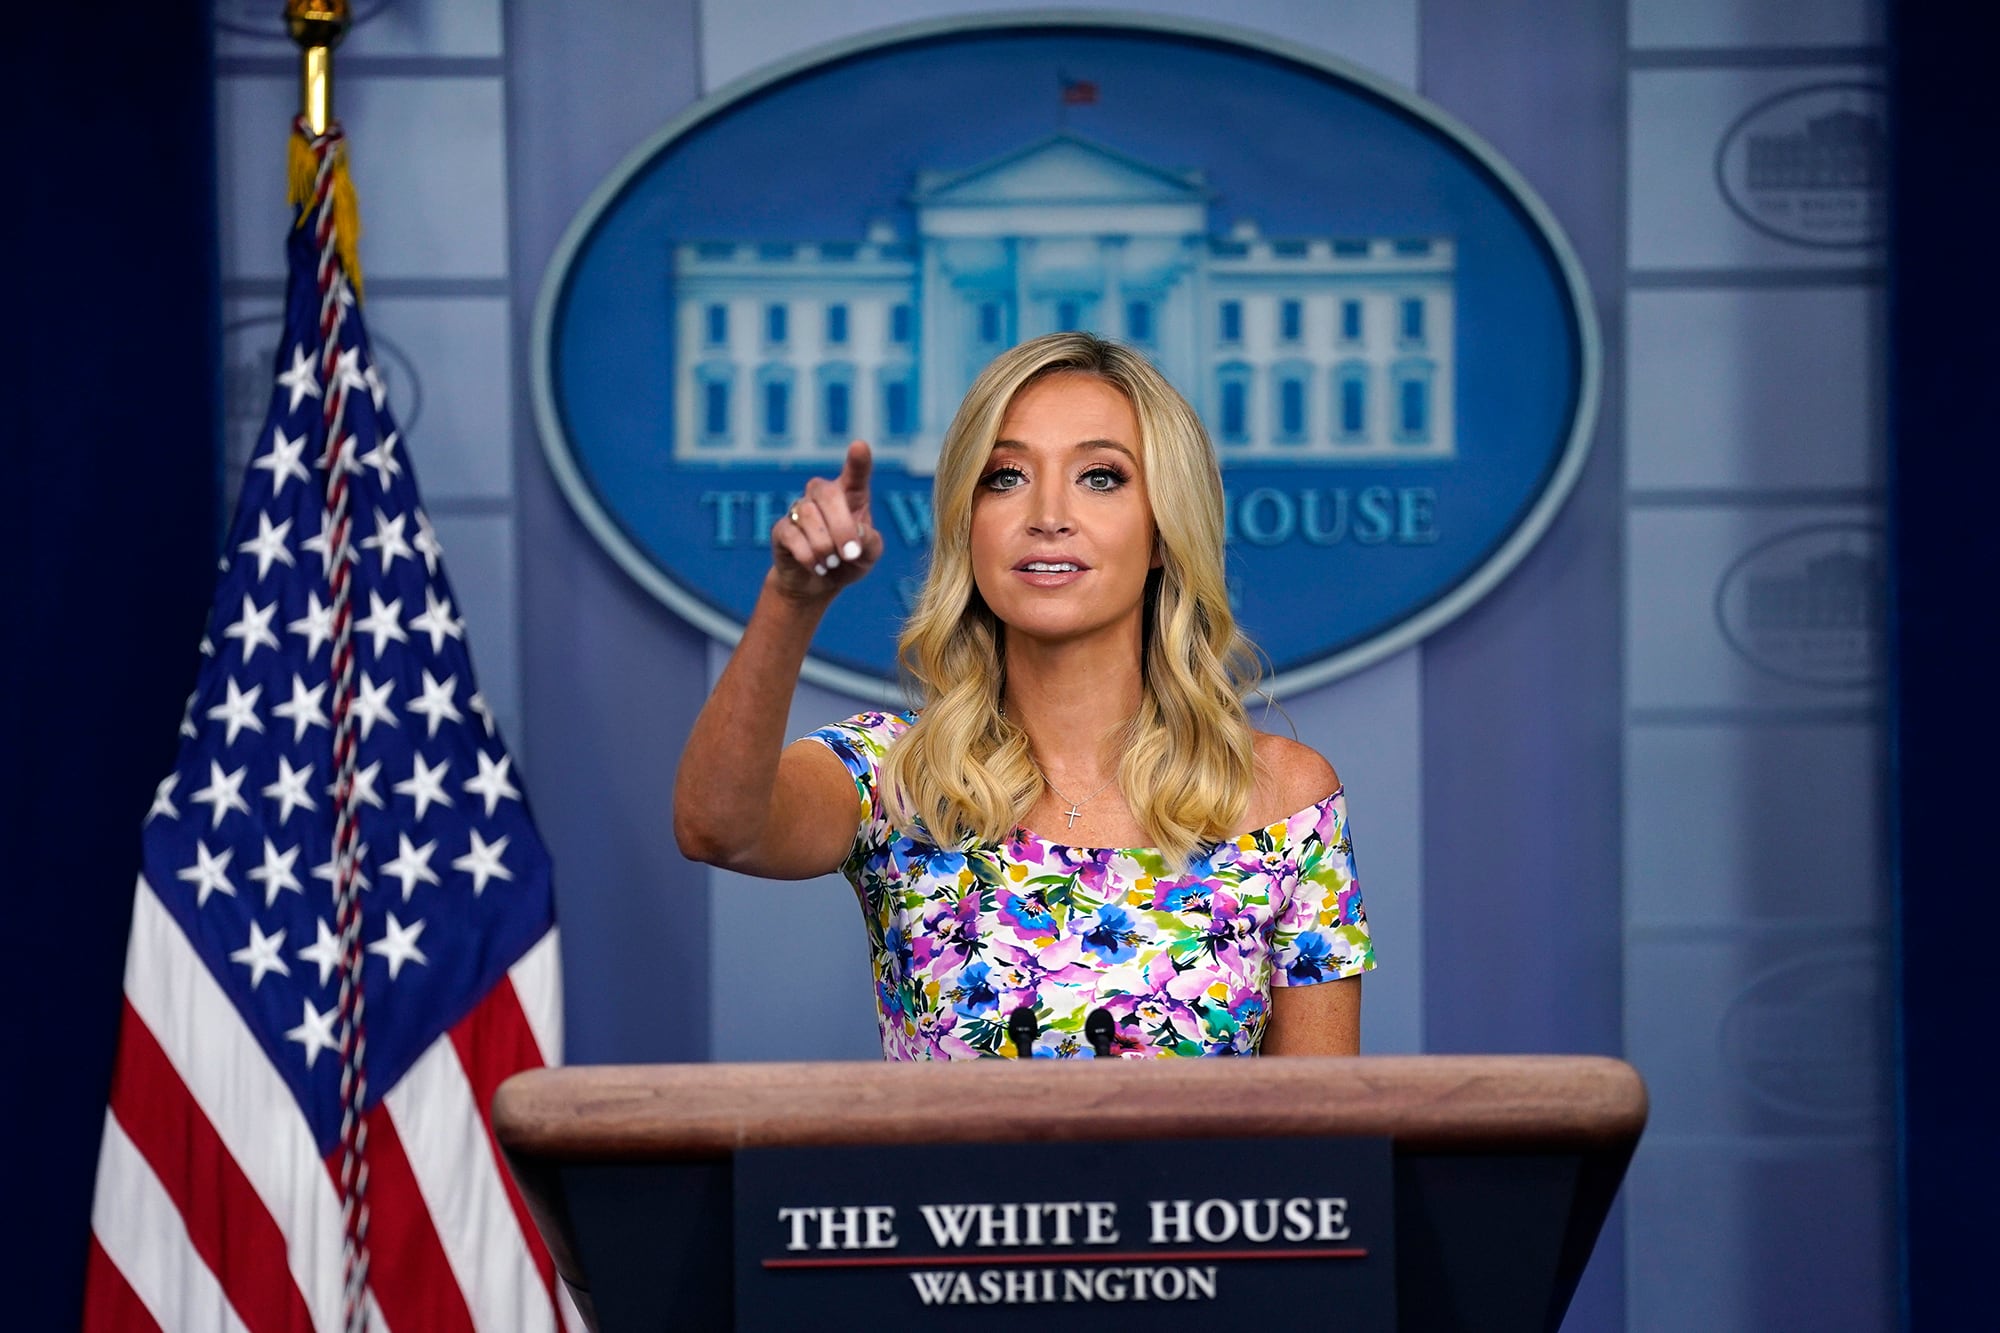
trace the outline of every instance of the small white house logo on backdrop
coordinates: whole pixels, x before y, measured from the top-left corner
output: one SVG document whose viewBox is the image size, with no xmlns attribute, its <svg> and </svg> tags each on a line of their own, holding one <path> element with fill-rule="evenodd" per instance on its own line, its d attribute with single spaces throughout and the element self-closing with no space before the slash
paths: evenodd
<svg viewBox="0 0 2000 1333">
<path fill-rule="evenodd" d="M 1756 230 L 1799 246 L 1841 248 L 1880 244 L 1886 237 L 1887 177 L 1886 92 L 1879 86 L 1862 83 L 1826 83 L 1792 89 L 1759 102 L 1737 119 L 1725 134 L 1716 152 L 1715 171 L 1720 191 L 1733 210 Z"/>
<path fill-rule="evenodd" d="M 1861 687 L 1875 683 L 1881 675 L 1885 621 L 1885 567 L 1879 530 L 1863 524 L 1816 524 L 1767 539 L 1745 552 L 1725 571 L 1715 594 L 1715 613 L 1725 641 L 1746 660 L 1763 671 L 1800 684 L 1837 688 Z"/>
<path fill-rule="evenodd" d="M 1855 947 L 1820 951 L 1773 966 L 1750 981 L 1731 1001 L 1720 1022 L 1718 1038 L 1725 1069 L 1758 1100 L 1779 1111 L 1826 1120 L 1879 1119 L 1885 1110 L 1881 1071 L 1886 1038 L 1880 960 L 1871 950 Z"/>
</svg>

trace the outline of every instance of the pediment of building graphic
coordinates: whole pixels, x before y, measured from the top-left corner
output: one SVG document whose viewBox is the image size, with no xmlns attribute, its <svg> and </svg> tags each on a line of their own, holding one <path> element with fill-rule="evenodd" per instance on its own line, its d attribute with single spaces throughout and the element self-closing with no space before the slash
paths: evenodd
<svg viewBox="0 0 2000 1333">
<path fill-rule="evenodd" d="M 971 207 L 1032 203 L 1131 205 L 1203 203 L 1212 196 L 1199 171 L 1167 170 L 1072 133 L 1059 132 L 969 169 L 955 172 L 920 172 L 911 201 L 917 207 Z"/>
</svg>

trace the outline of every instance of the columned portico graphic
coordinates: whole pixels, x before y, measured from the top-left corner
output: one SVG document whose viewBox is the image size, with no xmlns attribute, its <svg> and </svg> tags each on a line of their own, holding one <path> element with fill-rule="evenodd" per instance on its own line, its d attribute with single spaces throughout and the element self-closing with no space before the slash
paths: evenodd
<svg viewBox="0 0 2000 1333">
<path fill-rule="evenodd" d="M 1063 131 L 968 170 L 917 172 L 903 225 L 884 218 L 858 240 L 678 243 L 673 252 L 677 461 L 732 465 L 821 465 L 853 435 L 871 439 L 886 462 L 927 474 L 964 389 L 995 354 L 1030 336 L 1084 328 L 1144 349 L 1204 415 L 1225 463 L 1439 462 L 1456 456 L 1453 359 L 1455 247 L 1450 237 L 1267 237 L 1247 218 L 1218 235 L 1210 221 L 1219 204 L 1200 172 L 1161 168 Z"/>
</svg>

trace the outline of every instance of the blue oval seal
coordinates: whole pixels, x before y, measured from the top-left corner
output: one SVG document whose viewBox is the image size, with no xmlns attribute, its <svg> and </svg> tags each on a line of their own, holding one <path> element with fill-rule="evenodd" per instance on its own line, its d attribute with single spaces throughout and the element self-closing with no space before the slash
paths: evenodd
<svg viewBox="0 0 2000 1333">
<path fill-rule="evenodd" d="M 876 447 L 875 519 L 888 541 L 881 569 L 835 601 L 804 674 L 867 699 L 895 693 L 894 641 L 928 550 L 930 471 L 960 395 L 991 356 L 1028 336 L 1084 328 L 1144 349 L 1204 415 L 1221 458 L 1228 508 L 1228 572 L 1240 619 L 1274 664 L 1273 691 L 1294 691 L 1367 666 L 1445 624 L 1494 586 L 1540 537 L 1582 469 L 1596 409 L 1599 352 L 1594 316 L 1578 263 L 1546 208 L 1489 146 L 1429 102 L 1325 55 L 1214 25 L 1127 15 L 1036 15 L 947 20 L 886 29 L 766 68 L 712 94 L 666 125 L 605 180 L 569 228 L 540 291 L 532 363 L 539 430 L 553 473 L 590 530 L 640 584 L 712 636 L 734 643 L 768 568 L 767 532 L 813 472 L 833 473 L 850 436 Z"/>
</svg>

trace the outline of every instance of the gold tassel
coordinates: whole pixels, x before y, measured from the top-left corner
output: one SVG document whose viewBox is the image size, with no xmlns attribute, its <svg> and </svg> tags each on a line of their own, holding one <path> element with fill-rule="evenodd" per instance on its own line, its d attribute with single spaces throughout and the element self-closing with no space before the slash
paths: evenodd
<svg viewBox="0 0 2000 1333">
<path fill-rule="evenodd" d="M 361 299 L 363 284 L 358 255 L 358 240 L 361 229 L 357 198 L 348 169 L 345 147 L 344 143 L 335 145 L 331 187 L 335 242 L 341 265 L 348 277 L 357 300 Z M 312 202 L 318 164 L 309 144 L 301 134 L 290 135 L 288 151 L 288 196 L 290 204 L 299 211 L 296 225 L 304 226 Z"/>
</svg>

